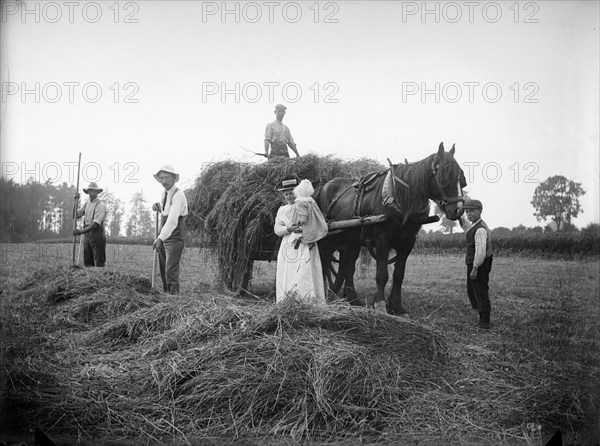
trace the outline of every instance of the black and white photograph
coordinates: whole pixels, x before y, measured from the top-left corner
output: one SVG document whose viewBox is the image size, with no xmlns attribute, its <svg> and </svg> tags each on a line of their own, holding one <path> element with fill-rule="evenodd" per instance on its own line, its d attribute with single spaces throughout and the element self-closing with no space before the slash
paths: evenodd
<svg viewBox="0 0 600 446">
<path fill-rule="evenodd" d="M 600 445 L 600 0 L 398 1 L 0 0 L 0 445 L 332 445 Z"/>
</svg>

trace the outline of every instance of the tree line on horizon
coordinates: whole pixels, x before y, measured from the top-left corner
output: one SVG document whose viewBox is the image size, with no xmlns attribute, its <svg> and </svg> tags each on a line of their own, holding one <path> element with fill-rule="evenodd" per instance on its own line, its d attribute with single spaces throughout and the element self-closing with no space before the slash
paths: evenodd
<svg viewBox="0 0 600 446">
<path fill-rule="evenodd" d="M 57 186 L 49 182 L 41 183 L 31 180 L 23 184 L 0 178 L 0 242 L 25 242 L 46 239 L 71 237 L 73 228 L 73 212 L 75 187 L 65 182 Z M 560 175 L 556 175 L 539 184 L 531 201 L 537 220 L 551 220 L 545 228 L 535 227 L 529 228 L 522 225 L 512 228 L 498 227 L 492 230 L 492 234 L 505 236 L 532 233 L 555 232 L 575 232 L 580 231 L 571 221 L 583 212 L 578 198 L 586 193 L 580 184 Z M 106 189 L 99 197 L 106 203 L 108 212 L 105 228 L 107 236 L 118 237 L 124 234 L 128 238 L 145 239 L 154 237 L 155 226 L 149 204 L 141 190 L 132 195 L 128 211 L 124 202 Z M 442 217 L 437 233 L 452 234 L 459 223 Z M 585 229 L 597 230 L 599 223 L 592 223 Z M 420 235 L 425 236 L 435 231 L 422 229 Z M 80 206 L 85 202 L 87 196 L 81 193 Z M 82 226 L 81 219 L 78 227 Z"/>
<path fill-rule="evenodd" d="M 50 182 L 42 183 L 30 180 L 23 184 L 17 183 L 10 179 L 0 178 L 0 242 L 26 242 L 39 240 L 72 237 L 73 225 L 73 210 L 76 190 L 75 186 L 65 183 L 54 185 Z M 149 205 L 142 191 L 134 192 L 127 209 L 125 203 L 108 190 L 104 190 L 99 197 L 107 204 L 107 218 L 105 222 L 106 236 L 117 237 L 124 234 L 128 237 L 137 238 L 154 237 L 154 226 Z M 87 201 L 87 195 L 80 192 L 79 208 Z M 83 220 L 79 219 L 77 228 L 82 228 Z"/>
</svg>

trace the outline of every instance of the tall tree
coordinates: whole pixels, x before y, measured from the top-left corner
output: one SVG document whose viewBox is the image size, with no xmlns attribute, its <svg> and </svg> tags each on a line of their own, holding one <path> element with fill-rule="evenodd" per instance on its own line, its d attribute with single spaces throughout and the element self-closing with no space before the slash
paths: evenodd
<svg viewBox="0 0 600 446">
<path fill-rule="evenodd" d="M 153 237 L 153 225 L 150 211 L 142 191 L 137 191 L 132 197 L 130 201 L 130 209 L 126 227 L 126 235 L 129 237 Z"/>
<path fill-rule="evenodd" d="M 114 203 L 114 204 L 109 225 L 109 232 L 112 237 L 116 237 L 120 235 L 121 231 L 121 226 L 124 213 L 125 212 L 123 202 L 117 198 Z"/>
<path fill-rule="evenodd" d="M 105 227 L 109 236 L 115 237 L 120 235 L 121 229 L 122 218 L 124 214 L 124 206 L 123 202 L 107 189 L 106 189 L 100 197 L 105 202 L 107 209 L 107 216 L 105 222 Z"/>
<path fill-rule="evenodd" d="M 73 197 L 75 192 L 74 187 L 66 184 L 56 186 L 49 182 L 42 184 L 31 179 L 24 184 L 15 183 L 12 179 L 8 180 L 1 178 L 0 183 L 0 229 L 2 241 L 15 242 L 34 240 L 44 237 L 66 236 L 71 234 Z"/>
<path fill-rule="evenodd" d="M 456 221 L 451 220 L 446 217 L 445 214 L 442 214 L 441 217 L 440 225 L 443 233 L 453 234 L 454 229 L 458 224 L 458 222 Z"/>
<path fill-rule="evenodd" d="M 71 236 L 73 227 L 72 213 L 73 213 L 74 198 L 76 191 L 74 185 L 70 185 L 64 182 L 56 188 L 57 204 L 60 223 L 60 228 L 59 235 L 62 237 L 67 237 Z"/>
<path fill-rule="evenodd" d="M 442 233 L 453 234 L 454 229 L 459 223 L 458 221 L 454 221 L 447 218 L 443 210 L 439 206 L 435 205 L 433 207 L 433 211 L 440 219 L 440 229 Z"/>
<path fill-rule="evenodd" d="M 531 203 L 536 211 L 533 215 L 537 218 L 538 221 L 550 218 L 556 224 L 557 230 L 562 230 L 564 222 L 571 223 L 571 219 L 576 217 L 582 211 L 578 198 L 586 193 L 580 184 L 560 175 L 556 175 L 551 177 L 539 184 L 535 190 Z"/>
</svg>

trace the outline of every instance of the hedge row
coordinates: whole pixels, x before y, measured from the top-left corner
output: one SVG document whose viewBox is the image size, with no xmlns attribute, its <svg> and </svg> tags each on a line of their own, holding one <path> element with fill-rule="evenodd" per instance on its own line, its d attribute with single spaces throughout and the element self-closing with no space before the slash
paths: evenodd
<svg viewBox="0 0 600 446">
<path fill-rule="evenodd" d="M 496 254 L 509 253 L 518 253 L 534 255 L 579 256 L 596 256 L 600 254 L 600 232 L 587 231 L 563 233 L 558 232 L 550 233 L 531 233 L 527 234 L 492 236 L 493 249 Z M 464 233 L 446 234 L 434 233 L 432 234 L 420 235 L 414 249 L 418 252 L 463 252 L 465 248 L 465 238 Z M 108 237 L 107 243 L 127 245 L 133 244 L 138 245 L 152 245 L 153 239 L 141 239 L 122 237 Z M 201 246 L 194 234 L 188 233 L 187 246 Z M 72 239 L 64 239 L 43 240 L 35 243 L 71 243 Z"/>
<path fill-rule="evenodd" d="M 535 255 L 580 256 L 595 256 L 600 254 L 600 232 L 582 231 L 580 232 L 562 233 L 558 232 L 552 233 L 529 233 L 514 235 L 492 236 L 492 246 L 495 254 L 508 253 L 518 253 Z M 465 233 L 447 234 L 434 233 L 420 236 L 414 250 L 441 252 L 456 251 L 465 251 Z"/>
</svg>

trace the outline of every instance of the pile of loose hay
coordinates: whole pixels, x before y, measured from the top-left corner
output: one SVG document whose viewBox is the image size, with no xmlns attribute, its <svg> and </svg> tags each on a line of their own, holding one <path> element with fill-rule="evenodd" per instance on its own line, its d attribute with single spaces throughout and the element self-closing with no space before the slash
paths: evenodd
<svg viewBox="0 0 600 446">
<path fill-rule="evenodd" d="M 132 289 L 141 282 L 137 276 L 106 271 L 81 271 L 64 268 L 48 268 L 35 272 L 16 289 L 4 292 L 1 319 L 5 391 L 3 424 L 8 428 L 30 429 L 37 426 L 56 435 L 68 435 L 94 439 L 125 439 L 135 444 L 150 442 L 199 444 L 212 437 L 217 445 L 229 439 L 255 439 L 256 444 L 316 441 L 340 442 L 345 440 L 396 443 L 502 444 L 533 442 L 528 425 L 568 425 L 578 429 L 589 424 L 594 413 L 593 384 L 599 380 L 589 378 L 590 366 L 565 369 L 562 364 L 532 357 L 523 362 L 505 359 L 506 340 L 492 336 L 483 347 L 463 332 L 452 341 L 425 324 L 341 304 L 315 308 L 291 302 L 278 306 L 207 293 L 195 295 L 152 295 L 145 286 L 140 293 Z M 58 279 L 65 282 L 60 292 L 56 293 Z"/>
<path fill-rule="evenodd" d="M 13 358 L 8 369 L 11 398 L 35 404 L 27 414 L 32 422 L 73 433 L 76 429 L 91 436 L 142 436 L 148 439 L 203 437 L 285 436 L 297 439 L 335 438 L 397 432 L 399 419 L 414 392 L 439 388 L 448 369 L 447 346 L 438 332 L 414 322 L 340 304 L 319 309 L 292 302 L 280 306 L 208 294 L 194 296 L 146 295 L 115 286 L 110 274 L 89 275 L 96 291 L 83 287 L 81 270 L 57 269 L 55 277 L 68 277 L 61 295 L 70 299 L 56 299 L 41 282 L 35 289 L 29 281 L 14 298 L 36 299 L 51 322 L 46 327 L 46 339 L 52 339 L 40 352 Z M 83 317 L 82 309 L 90 303 L 115 312 L 96 311 L 97 318 Z M 130 300 L 132 305 L 113 305 Z M 49 274 L 47 270 L 34 277 Z"/>
<path fill-rule="evenodd" d="M 199 176 L 193 189 L 190 193 L 190 214 L 194 216 L 187 221 L 189 229 L 203 234 L 213 246 L 217 255 L 221 282 L 231 289 L 235 289 L 245 282 L 245 277 L 251 270 L 253 259 L 261 253 L 275 252 L 277 238 L 273 234 L 273 226 L 277 210 L 283 204 L 276 189 L 281 180 L 291 175 L 296 175 L 301 179 L 309 179 L 316 189 L 335 177 L 358 177 L 372 171 L 383 170 L 383 166 L 372 160 L 364 159 L 345 161 L 330 156 L 326 157 L 309 155 L 279 163 L 247 164 L 234 163 L 227 161 L 211 165 Z"/>
<path fill-rule="evenodd" d="M 152 284 L 148 278 L 103 268 L 99 269 L 93 268 L 73 268 L 60 265 L 47 267 L 33 272 L 18 285 L 21 291 L 33 290 L 29 294 L 34 294 L 47 300 L 56 303 L 91 294 L 96 290 L 100 290 L 104 293 L 109 294 L 119 290 L 128 292 L 132 290 L 139 293 L 149 293 Z"/>
</svg>

